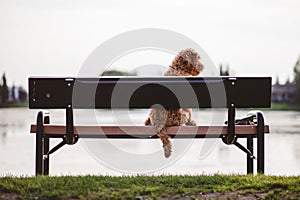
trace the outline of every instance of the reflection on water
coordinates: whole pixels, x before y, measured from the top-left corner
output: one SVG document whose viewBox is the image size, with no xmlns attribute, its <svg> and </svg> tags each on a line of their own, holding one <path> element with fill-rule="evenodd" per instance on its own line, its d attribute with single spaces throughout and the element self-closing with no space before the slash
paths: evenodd
<svg viewBox="0 0 300 200">
<path fill-rule="evenodd" d="M 34 134 L 29 134 L 29 125 L 35 122 L 36 111 L 23 108 L 18 108 L 14 109 L 0 109 L 0 175 L 34 175 L 35 161 L 35 139 Z M 270 126 L 271 135 L 266 136 L 266 174 L 285 175 L 300 175 L 300 113 L 288 111 L 269 111 L 265 113 L 266 121 Z M 219 140 L 208 139 L 210 140 L 194 140 L 189 149 L 172 164 L 152 174 L 192 174 L 233 173 L 238 173 L 245 174 L 246 168 L 246 156 L 238 149 L 234 146 L 229 146 L 225 145 Z M 98 162 L 94 155 L 86 151 L 87 142 L 79 142 L 73 146 L 66 146 L 56 152 L 51 158 L 51 165 L 50 169 L 52 175 L 104 174 L 117 175 L 121 175 L 125 173 L 116 171 Z M 148 110 L 140 110 L 127 113 L 127 111 L 114 111 L 114 117 L 109 117 L 109 111 L 88 111 L 80 110 L 75 112 L 75 122 L 79 124 L 97 123 L 106 124 L 118 123 L 121 124 L 132 124 L 141 125 L 148 114 Z M 160 141 L 156 140 L 115 140 L 110 142 L 118 146 L 121 150 L 141 155 L 158 151 L 162 162 L 164 162 Z M 224 123 L 226 116 L 225 112 L 220 111 L 212 112 L 207 110 L 199 112 L 194 111 L 194 119 L 202 124 L 215 124 Z M 64 122 L 64 111 L 51 110 L 51 122 L 60 124 Z M 179 140 L 174 143 L 174 155 L 176 156 L 180 145 L 184 144 L 187 141 Z M 205 149 L 208 154 L 199 154 L 208 143 L 213 148 L 209 149 Z M 246 114 L 246 110 L 238 111 L 237 116 L 242 116 Z M 51 143 L 52 146 L 61 141 L 54 139 Z M 106 153 L 114 158 L 105 148 L 100 150 Z M 137 165 L 143 166 L 143 163 L 130 163 L 132 166 Z M 245 141 L 241 140 L 244 145 Z"/>
</svg>

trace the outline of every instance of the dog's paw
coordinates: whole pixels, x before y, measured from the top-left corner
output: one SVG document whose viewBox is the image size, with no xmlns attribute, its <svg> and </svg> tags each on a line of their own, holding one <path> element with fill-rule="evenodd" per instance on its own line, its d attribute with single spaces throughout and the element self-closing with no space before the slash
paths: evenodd
<svg viewBox="0 0 300 200">
<path fill-rule="evenodd" d="M 169 143 L 163 146 L 164 152 L 164 154 L 165 158 L 169 158 L 171 156 L 172 152 L 172 145 L 173 144 Z"/>
<path fill-rule="evenodd" d="M 189 126 L 196 126 L 196 122 L 193 120 L 189 121 L 184 125 Z"/>
</svg>

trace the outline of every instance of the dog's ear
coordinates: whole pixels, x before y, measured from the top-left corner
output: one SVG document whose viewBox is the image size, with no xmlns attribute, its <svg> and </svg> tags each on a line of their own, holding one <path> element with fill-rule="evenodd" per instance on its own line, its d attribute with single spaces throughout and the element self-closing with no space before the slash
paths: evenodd
<svg viewBox="0 0 300 200">
<path fill-rule="evenodd" d="M 178 62 L 182 65 L 187 65 L 188 61 L 182 56 L 179 56 L 178 58 Z"/>
<path fill-rule="evenodd" d="M 180 62 L 182 62 L 183 58 L 182 56 L 178 56 L 178 59 L 176 59 Z"/>
</svg>

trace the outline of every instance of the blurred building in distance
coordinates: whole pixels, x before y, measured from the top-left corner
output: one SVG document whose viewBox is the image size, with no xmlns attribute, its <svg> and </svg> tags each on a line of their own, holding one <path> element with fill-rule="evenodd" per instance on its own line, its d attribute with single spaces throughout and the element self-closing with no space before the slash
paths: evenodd
<svg viewBox="0 0 300 200">
<path fill-rule="evenodd" d="M 276 84 L 272 85 L 272 102 L 281 103 L 286 103 L 291 104 L 295 103 L 295 94 L 296 88 L 295 84 L 288 81 L 287 82 L 286 84 L 280 84 L 277 80 Z"/>
</svg>

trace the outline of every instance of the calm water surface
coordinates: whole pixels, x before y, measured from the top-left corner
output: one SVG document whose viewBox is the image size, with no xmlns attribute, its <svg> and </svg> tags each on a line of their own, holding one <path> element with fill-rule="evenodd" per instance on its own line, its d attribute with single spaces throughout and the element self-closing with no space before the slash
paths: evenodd
<svg viewBox="0 0 300 200">
<path fill-rule="evenodd" d="M 120 158 L 116 161 L 116 155 L 99 140 L 81 140 L 73 146 L 66 146 L 54 153 L 51 158 L 50 175 L 79 175 L 83 174 L 110 175 L 119 175 L 128 174 L 128 171 L 133 172 L 136 168 L 139 173 L 147 173 L 145 169 L 155 163 L 164 163 L 160 169 L 155 168 L 149 174 L 209 174 L 220 173 L 225 174 L 234 173 L 245 174 L 246 160 L 246 156 L 240 150 L 233 146 L 228 146 L 224 144 L 219 140 L 210 139 L 204 140 L 192 140 L 192 144 L 183 153 L 178 150 L 182 146 L 187 144 L 187 140 L 178 140 L 174 141 L 174 159 L 171 163 L 165 163 L 167 159 L 163 159 L 160 141 L 156 140 L 114 140 L 109 142 L 115 147 L 128 154 L 141 156 L 155 153 L 159 157 L 147 162 L 139 162 L 139 160 L 129 160 L 129 157 Z M 35 164 L 35 135 L 29 133 L 30 124 L 35 123 L 36 110 L 30 110 L 26 108 L 17 108 L 13 109 L 0 109 L 0 175 L 34 175 Z M 300 175 L 300 112 L 284 111 L 265 111 L 266 122 L 270 125 L 271 134 L 266 137 L 266 159 L 265 163 L 266 167 L 266 174 L 279 175 Z M 126 111 L 116 111 L 112 116 L 110 111 L 87 111 L 81 110 L 75 112 L 75 123 L 80 124 L 94 123 L 103 124 L 128 124 L 133 123 L 137 125 L 141 125 L 149 112 L 146 110 L 134 111 L 129 113 Z M 198 112 L 194 110 L 193 114 L 196 121 L 201 122 L 198 124 L 218 124 L 224 122 L 226 115 L 224 111 L 219 111 L 211 112 L 207 110 Z M 64 111 L 51 110 L 51 122 L 60 124 L 64 122 Z M 128 163 L 122 171 L 122 164 L 117 170 L 112 169 L 113 166 L 98 159 L 100 154 L 111 158 L 111 163 Z M 237 112 L 237 116 L 244 116 L 247 112 L 243 110 Z M 56 145 L 60 140 L 53 140 L 50 145 Z M 91 143 L 91 141 L 97 141 L 97 143 Z M 245 141 L 241 140 L 244 145 Z"/>
</svg>

